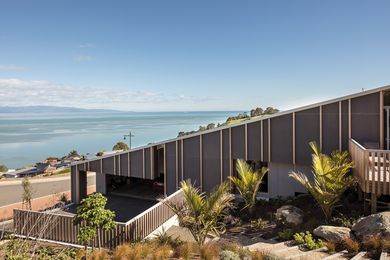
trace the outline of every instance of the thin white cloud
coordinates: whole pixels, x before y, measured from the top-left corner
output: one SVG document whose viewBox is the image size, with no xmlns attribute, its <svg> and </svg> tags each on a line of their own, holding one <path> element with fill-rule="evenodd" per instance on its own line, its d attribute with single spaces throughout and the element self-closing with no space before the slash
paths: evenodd
<svg viewBox="0 0 390 260">
<path fill-rule="evenodd" d="M 0 106 L 32 106 L 36 105 L 59 106 L 66 106 L 86 108 L 119 109 L 117 110 L 161 110 L 159 109 L 169 110 L 188 109 L 195 105 L 203 106 L 201 105 L 213 99 L 209 97 L 187 96 L 180 94 L 175 94 L 161 93 L 139 90 L 121 90 L 106 88 L 84 87 L 79 87 L 55 83 L 44 80 L 1 79 L 0 80 Z"/>
<path fill-rule="evenodd" d="M 90 43 L 83 43 L 78 46 L 80 48 L 93 48 L 96 46 L 94 44 Z"/>
<path fill-rule="evenodd" d="M 78 62 L 87 62 L 95 60 L 96 59 L 92 56 L 88 55 L 78 55 L 74 57 L 74 60 Z"/>
<path fill-rule="evenodd" d="M 13 64 L 0 64 L 0 71 L 21 71 L 26 69 L 26 68 L 22 66 L 18 66 Z"/>
</svg>

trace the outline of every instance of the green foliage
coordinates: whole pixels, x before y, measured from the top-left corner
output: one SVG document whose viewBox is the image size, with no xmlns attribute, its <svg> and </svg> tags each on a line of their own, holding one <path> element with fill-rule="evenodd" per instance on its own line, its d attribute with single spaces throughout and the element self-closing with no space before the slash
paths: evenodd
<svg viewBox="0 0 390 260">
<path fill-rule="evenodd" d="M 239 254 L 236 253 L 228 250 L 223 250 L 220 254 L 220 259 L 223 260 L 239 260 L 241 259 L 239 255 Z"/>
<path fill-rule="evenodd" d="M 74 219 L 74 224 L 82 224 L 78 237 L 79 241 L 87 245 L 89 241 L 93 239 L 98 233 L 98 237 L 99 249 L 100 247 L 100 233 L 96 231 L 101 229 L 108 230 L 113 229 L 115 225 L 114 219 L 116 214 L 112 211 L 105 208 L 107 201 L 106 197 L 99 193 L 95 193 L 90 195 L 86 198 L 81 201 L 81 205 L 77 209 L 77 213 Z"/>
<path fill-rule="evenodd" d="M 263 218 L 259 218 L 255 220 L 252 220 L 251 222 L 251 226 L 253 229 L 260 230 L 264 229 L 268 225 L 268 221 L 261 219 Z"/>
<path fill-rule="evenodd" d="M 322 247 L 324 246 L 324 242 L 320 239 L 315 239 L 310 232 L 306 231 L 305 233 L 303 232 L 297 233 L 293 236 L 296 243 L 300 244 L 304 244 L 309 250 L 317 249 Z"/>
<path fill-rule="evenodd" d="M 179 237 L 173 238 L 170 234 L 169 236 L 164 228 L 163 227 L 161 231 L 160 231 L 154 236 L 153 241 L 157 242 L 160 245 L 169 245 L 173 247 L 176 247 L 182 244 L 183 243 L 180 239 Z"/>
<path fill-rule="evenodd" d="M 340 214 L 340 215 L 331 219 L 331 222 L 339 226 L 351 228 L 357 220 L 360 217 L 356 218 L 352 217 L 348 217 L 342 214 Z"/>
<path fill-rule="evenodd" d="M 22 187 L 23 191 L 22 196 L 22 204 L 25 205 L 26 205 L 27 209 L 31 210 L 32 208 L 31 199 L 32 201 L 32 186 L 30 181 L 28 177 L 24 177 L 22 183 Z"/>
<path fill-rule="evenodd" d="M 67 247 L 66 248 L 60 247 L 56 247 L 48 245 L 40 245 L 39 242 L 25 239 L 16 238 L 13 236 L 8 238 L 11 240 L 0 246 L 0 255 L 4 254 L 6 260 L 19 260 L 38 259 L 47 260 L 52 259 L 67 260 L 76 259 L 77 250 L 73 248 Z"/>
<path fill-rule="evenodd" d="M 0 172 L 7 172 L 8 170 L 8 169 L 5 165 L 1 164 L 0 165 Z"/>
<path fill-rule="evenodd" d="M 305 186 L 320 206 L 324 214 L 327 221 L 329 220 L 332 214 L 334 206 L 338 203 L 345 190 L 355 183 L 355 180 L 353 176 L 347 176 L 353 166 L 353 162 L 350 161 L 348 151 L 343 152 L 335 151 L 330 155 L 322 154 L 315 142 L 311 142 L 310 145 L 313 151 L 312 160 L 312 171 L 314 180 L 310 182 L 305 174 L 298 172 L 292 172 L 288 175 L 293 178 L 302 185 Z"/>
<path fill-rule="evenodd" d="M 263 116 L 273 114 L 279 112 L 279 110 L 275 108 L 271 107 L 267 107 L 264 111 L 262 108 L 258 107 L 256 108 L 251 110 L 250 112 L 250 116 L 245 112 L 237 115 L 228 117 L 225 122 L 221 124 L 219 123 L 218 122 L 217 126 L 213 123 L 211 123 L 206 126 L 199 126 L 198 130 L 194 131 L 190 131 L 186 132 L 182 131 L 178 133 L 178 137 L 184 136 L 188 135 L 207 130 L 213 129 L 216 127 L 219 127 L 233 124 L 241 122 L 247 120 L 251 119 L 253 117 Z"/>
<path fill-rule="evenodd" d="M 77 157 L 75 156 L 79 157 L 80 157 L 80 156 L 76 150 L 73 150 L 68 153 L 68 157 Z"/>
<path fill-rule="evenodd" d="M 237 167 L 238 177 L 234 176 L 229 176 L 230 181 L 235 185 L 242 197 L 244 201 L 245 205 L 243 209 L 248 209 L 251 215 L 252 214 L 256 203 L 256 196 L 263 178 L 266 173 L 268 172 L 268 168 L 264 167 L 259 171 L 254 171 L 249 164 L 242 160 L 237 160 Z"/>
<path fill-rule="evenodd" d="M 284 230 L 278 233 L 279 238 L 281 238 L 283 240 L 291 240 L 293 238 L 294 234 L 293 230 L 291 229 L 284 229 Z"/>
<path fill-rule="evenodd" d="M 100 151 L 96 153 L 96 156 L 103 156 L 104 152 L 105 151 Z"/>
<path fill-rule="evenodd" d="M 120 150 L 129 150 L 129 146 L 125 143 L 120 141 L 121 142 L 118 142 L 114 145 L 112 149 L 113 151 Z"/>
<path fill-rule="evenodd" d="M 163 201 L 178 217 L 180 225 L 188 229 L 191 233 L 199 246 L 203 245 L 208 234 L 213 234 L 217 236 L 225 230 L 225 225 L 223 222 L 223 217 L 227 215 L 228 209 L 232 207 L 233 196 L 229 191 L 229 184 L 225 182 L 222 184 L 214 191 L 207 196 L 197 188 L 192 185 L 190 181 L 182 181 L 181 184 L 184 196 L 183 202 L 179 203 L 174 203 L 167 200 Z"/>
</svg>

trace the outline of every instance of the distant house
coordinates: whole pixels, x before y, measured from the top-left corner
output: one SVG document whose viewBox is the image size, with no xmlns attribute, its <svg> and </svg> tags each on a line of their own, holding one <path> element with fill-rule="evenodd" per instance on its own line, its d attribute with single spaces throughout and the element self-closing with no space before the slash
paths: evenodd
<svg viewBox="0 0 390 260">
<path fill-rule="evenodd" d="M 37 175 L 37 168 L 35 167 L 31 167 L 29 168 L 12 171 L 10 171 L 4 174 L 3 176 L 7 178 L 19 178 L 35 176 Z"/>
</svg>

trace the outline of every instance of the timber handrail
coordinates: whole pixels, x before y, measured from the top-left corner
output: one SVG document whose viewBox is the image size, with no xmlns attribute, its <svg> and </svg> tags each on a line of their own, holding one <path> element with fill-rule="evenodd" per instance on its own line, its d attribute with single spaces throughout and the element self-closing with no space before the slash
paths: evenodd
<svg viewBox="0 0 390 260">
<path fill-rule="evenodd" d="M 349 149 L 353 162 L 354 160 L 355 166 L 353 172 L 358 181 L 359 185 L 364 192 L 368 193 L 372 193 L 378 195 L 390 195 L 390 175 L 389 171 L 390 163 L 390 150 L 367 149 L 354 139 L 350 139 L 349 144 Z"/>
</svg>

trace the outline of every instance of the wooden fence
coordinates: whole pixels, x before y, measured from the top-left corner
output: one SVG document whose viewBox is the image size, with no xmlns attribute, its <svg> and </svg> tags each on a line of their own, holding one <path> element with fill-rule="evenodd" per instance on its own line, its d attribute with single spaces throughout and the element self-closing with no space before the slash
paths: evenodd
<svg viewBox="0 0 390 260">
<path fill-rule="evenodd" d="M 53 212 L 41 212 L 18 209 L 14 209 L 14 228 L 16 234 L 38 239 L 44 239 L 74 244 L 80 244 L 77 238 L 81 225 L 74 225 L 74 216 L 61 214 Z M 174 214 L 162 201 L 125 223 L 117 222 L 114 229 L 108 231 L 100 230 L 101 244 L 104 247 L 113 248 L 123 243 L 141 240 L 151 233 L 174 215 Z M 182 190 L 177 191 L 165 199 L 174 202 L 181 202 L 182 198 Z M 95 247 L 98 245 L 97 237 L 92 243 Z"/>
<path fill-rule="evenodd" d="M 390 160 L 390 150 L 383 150 L 367 149 L 360 144 L 356 140 L 350 139 L 349 145 L 349 149 L 352 159 L 355 163 L 355 167 L 353 171 L 363 192 L 370 193 L 377 195 L 390 195 L 390 176 L 389 172 Z"/>
</svg>

